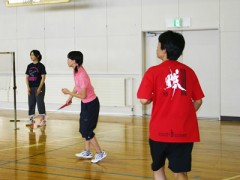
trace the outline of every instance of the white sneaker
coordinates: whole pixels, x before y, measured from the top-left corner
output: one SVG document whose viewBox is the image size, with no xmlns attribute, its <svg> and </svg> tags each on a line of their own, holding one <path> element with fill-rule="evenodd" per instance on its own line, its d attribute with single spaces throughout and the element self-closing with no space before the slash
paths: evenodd
<svg viewBox="0 0 240 180">
<path fill-rule="evenodd" d="M 88 159 L 92 158 L 92 153 L 88 151 L 84 150 L 81 152 L 74 155 L 80 158 L 83 158 Z"/>
<path fill-rule="evenodd" d="M 107 155 L 105 151 L 100 152 L 102 153 L 96 153 L 94 159 L 91 160 L 92 163 L 96 163 L 100 161 L 106 157 Z"/>
<path fill-rule="evenodd" d="M 27 126 L 33 126 L 35 122 L 32 117 L 31 119 L 30 117 L 30 119 L 26 125 Z"/>
<path fill-rule="evenodd" d="M 46 121 L 44 120 L 40 120 L 38 124 L 37 123 L 37 127 L 41 127 L 46 126 Z"/>
</svg>

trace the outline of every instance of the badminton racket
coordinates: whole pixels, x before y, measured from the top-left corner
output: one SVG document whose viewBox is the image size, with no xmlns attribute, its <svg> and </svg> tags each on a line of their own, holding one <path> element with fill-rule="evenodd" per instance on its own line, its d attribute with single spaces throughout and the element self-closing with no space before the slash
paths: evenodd
<svg viewBox="0 0 240 180">
<path fill-rule="evenodd" d="M 72 101 L 70 101 L 66 103 L 57 109 L 58 110 L 65 108 L 67 106 L 68 106 L 72 104 Z"/>
</svg>

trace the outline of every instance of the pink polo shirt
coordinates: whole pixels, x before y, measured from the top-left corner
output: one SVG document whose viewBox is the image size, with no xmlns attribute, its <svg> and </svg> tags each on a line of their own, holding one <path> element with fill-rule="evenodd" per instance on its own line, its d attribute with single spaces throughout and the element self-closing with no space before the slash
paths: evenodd
<svg viewBox="0 0 240 180">
<path fill-rule="evenodd" d="M 87 103 L 93 101 L 96 97 L 96 93 L 95 95 L 94 89 L 90 81 L 90 79 L 87 73 L 83 67 L 82 66 L 78 68 L 78 72 L 76 74 L 74 71 L 74 76 L 75 86 L 77 90 L 78 94 L 80 92 L 82 88 L 86 88 L 87 93 L 86 98 L 82 99 L 83 104 L 84 103 Z"/>
</svg>

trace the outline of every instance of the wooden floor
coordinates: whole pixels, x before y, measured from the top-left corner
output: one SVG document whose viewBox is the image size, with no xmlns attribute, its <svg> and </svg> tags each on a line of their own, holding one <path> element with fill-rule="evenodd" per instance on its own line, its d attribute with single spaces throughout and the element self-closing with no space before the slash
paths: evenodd
<svg viewBox="0 0 240 180">
<path fill-rule="evenodd" d="M 152 179 L 152 172 L 150 168 L 151 159 L 150 158 L 148 142 L 148 118 L 134 117 L 119 117 L 101 116 L 96 131 L 97 137 L 102 148 L 107 152 L 108 156 L 104 160 L 97 164 L 93 164 L 88 160 L 82 160 L 75 157 L 74 154 L 80 152 L 83 148 L 83 141 L 78 131 L 78 115 L 62 114 L 51 114 L 49 116 L 46 128 L 40 128 L 31 130 L 25 127 L 27 119 L 26 112 L 18 112 L 18 118 L 19 122 L 16 123 L 18 130 L 15 130 L 15 123 L 10 121 L 14 116 L 12 112 L 0 110 L 0 175 L 0 180 L 12 180 L 16 179 L 23 180 L 36 180 L 40 179 L 57 180 L 84 180 L 88 179 L 97 180 L 129 180 Z M 240 180 L 240 122 L 222 122 L 215 120 L 199 120 L 201 136 L 201 142 L 194 144 L 192 170 L 189 174 L 189 179 L 196 180 Z M 167 169 L 167 176 L 169 180 L 173 179 L 171 172 Z"/>
</svg>

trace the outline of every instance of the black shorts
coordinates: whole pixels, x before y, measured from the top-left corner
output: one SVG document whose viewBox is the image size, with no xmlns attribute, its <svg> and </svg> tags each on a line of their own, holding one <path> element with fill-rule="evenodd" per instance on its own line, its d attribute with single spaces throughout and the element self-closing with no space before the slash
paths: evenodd
<svg viewBox="0 0 240 180">
<path fill-rule="evenodd" d="M 99 114 L 100 105 L 99 102 L 98 98 L 97 98 L 92 101 L 87 103 L 85 103 L 81 102 L 81 108 L 80 119 L 80 123 L 79 132 L 81 133 L 82 137 L 88 140 L 92 139 L 95 135 L 95 133 L 93 132 L 97 125 Z"/>
<path fill-rule="evenodd" d="M 152 170 L 155 171 L 159 170 L 159 169 L 165 165 L 165 162 L 167 158 L 169 162 L 168 168 L 172 170 L 175 173 L 186 172 L 191 171 L 191 167 L 193 143 L 173 143 L 157 142 L 150 139 L 149 138 L 149 142 L 152 159 Z"/>
</svg>

